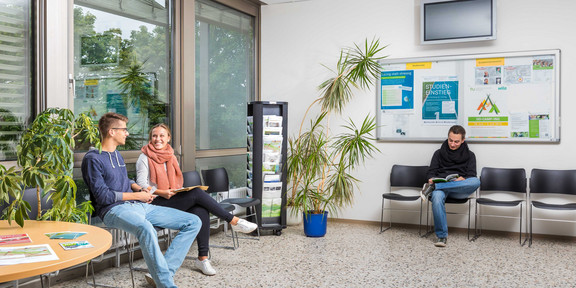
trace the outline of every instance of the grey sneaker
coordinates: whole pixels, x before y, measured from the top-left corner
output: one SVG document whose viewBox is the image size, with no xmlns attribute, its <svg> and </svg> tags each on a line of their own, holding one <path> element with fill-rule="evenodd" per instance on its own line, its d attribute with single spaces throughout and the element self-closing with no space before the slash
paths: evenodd
<svg viewBox="0 0 576 288">
<path fill-rule="evenodd" d="M 216 270 L 212 267 L 210 261 L 207 259 L 205 259 L 201 261 L 198 259 L 196 259 L 195 262 L 195 267 L 201 270 L 202 273 L 209 276 L 212 276 L 216 274 Z"/>
<path fill-rule="evenodd" d="M 435 241 L 434 246 L 439 247 L 446 247 L 447 243 L 447 238 L 437 238 L 436 243 Z"/>
<path fill-rule="evenodd" d="M 232 229 L 236 232 L 247 233 L 249 233 L 257 229 L 258 228 L 257 224 L 250 222 L 244 219 L 239 219 L 236 225 L 232 225 Z"/>
<path fill-rule="evenodd" d="M 156 288 L 156 286 L 155 282 L 150 273 L 146 273 L 145 276 L 145 278 L 148 284 L 155 288 Z"/>
<path fill-rule="evenodd" d="M 424 184 L 420 194 L 421 198 L 425 201 L 428 200 L 429 195 L 435 190 L 435 185 L 427 182 L 427 183 Z"/>
</svg>

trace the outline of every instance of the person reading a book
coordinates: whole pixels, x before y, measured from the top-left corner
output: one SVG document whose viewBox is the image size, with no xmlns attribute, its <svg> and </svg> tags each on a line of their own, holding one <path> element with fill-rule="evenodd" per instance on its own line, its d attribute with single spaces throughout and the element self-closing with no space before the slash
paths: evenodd
<svg viewBox="0 0 576 288">
<path fill-rule="evenodd" d="M 230 223 L 234 231 L 248 234 L 258 228 L 256 224 L 237 217 L 223 209 L 209 194 L 197 187 L 191 190 L 182 192 L 173 192 L 183 186 L 183 176 L 172 147 L 169 143 L 171 139 L 171 132 L 167 124 L 157 124 L 149 131 L 149 143 L 141 148 L 142 153 L 139 157 L 136 164 L 137 176 L 137 184 L 154 194 L 158 196 L 151 203 L 155 205 L 169 207 L 188 212 L 199 216 L 202 222 L 202 227 L 197 237 L 198 255 L 194 265 L 206 275 L 215 275 L 216 271 L 212 266 L 208 258 L 210 229 L 210 213 Z"/>
<path fill-rule="evenodd" d="M 475 154 L 470 150 L 465 140 L 466 131 L 461 125 L 454 125 L 449 130 L 448 135 L 448 139 L 444 141 L 440 148 L 433 154 L 427 175 L 429 179 L 427 183 L 425 183 L 421 193 L 423 199 L 426 200 L 430 197 L 432 203 L 435 231 L 437 238 L 434 244 L 437 247 L 445 247 L 447 243 L 448 230 L 447 223 L 445 205 L 445 201 L 447 197 L 458 199 L 464 199 L 469 197 L 480 185 L 479 179 L 477 178 Z M 443 178 L 444 182 L 438 181 L 438 178 Z"/>
<path fill-rule="evenodd" d="M 150 204 L 156 196 L 150 193 L 141 186 L 128 178 L 126 165 L 122 156 L 117 150 L 118 145 L 124 145 L 129 134 L 127 127 L 128 118 L 120 114 L 112 113 L 106 113 L 100 118 L 98 126 L 102 140 L 101 151 L 94 149 L 87 152 L 83 159 L 81 167 L 84 181 L 87 185 L 90 193 L 90 198 L 97 214 L 107 226 L 123 230 L 137 237 L 150 274 L 145 278 L 150 284 L 154 284 L 158 287 L 176 287 L 173 277 L 176 271 L 181 265 L 187 254 L 181 251 L 188 251 L 201 227 L 201 220 L 195 215 L 170 208 Z M 164 254 L 159 247 L 157 235 L 154 226 L 171 229 L 179 231 Z"/>
</svg>

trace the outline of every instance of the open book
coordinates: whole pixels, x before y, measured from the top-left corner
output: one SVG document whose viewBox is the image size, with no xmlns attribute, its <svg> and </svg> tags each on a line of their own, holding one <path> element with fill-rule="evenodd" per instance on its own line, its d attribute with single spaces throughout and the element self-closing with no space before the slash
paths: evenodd
<svg viewBox="0 0 576 288">
<path fill-rule="evenodd" d="M 435 183 L 448 182 L 453 181 L 459 177 L 459 175 L 457 174 L 451 174 L 443 178 L 440 177 L 432 178 L 432 181 Z"/>
<path fill-rule="evenodd" d="M 188 191 L 189 191 L 195 188 L 199 188 L 203 190 L 207 190 L 209 187 L 207 186 L 197 185 L 195 186 L 185 187 L 172 191 L 175 193 L 183 192 Z"/>
</svg>

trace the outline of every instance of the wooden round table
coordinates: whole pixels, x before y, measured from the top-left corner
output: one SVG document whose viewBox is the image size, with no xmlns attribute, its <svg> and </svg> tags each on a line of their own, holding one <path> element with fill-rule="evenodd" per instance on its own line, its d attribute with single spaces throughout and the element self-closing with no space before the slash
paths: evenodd
<svg viewBox="0 0 576 288">
<path fill-rule="evenodd" d="M 22 234 L 27 233 L 33 242 L 27 243 L 8 245 L 1 245 L 0 248 L 9 247 L 25 246 L 45 244 L 49 244 L 60 260 L 0 266 L 0 282 L 6 282 L 39 275 L 63 269 L 87 261 L 100 255 L 109 249 L 112 243 L 112 235 L 107 231 L 99 227 L 77 223 L 49 221 L 41 221 L 29 220 L 25 221 L 24 227 L 18 226 L 13 220 L 10 226 L 7 220 L 0 220 L 0 235 Z M 61 239 L 50 239 L 43 233 L 58 232 L 63 231 L 86 232 L 88 233 L 73 240 Z M 65 250 L 58 244 L 64 242 L 80 241 L 85 240 L 94 246 L 94 248 L 79 249 L 71 250 Z"/>
</svg>

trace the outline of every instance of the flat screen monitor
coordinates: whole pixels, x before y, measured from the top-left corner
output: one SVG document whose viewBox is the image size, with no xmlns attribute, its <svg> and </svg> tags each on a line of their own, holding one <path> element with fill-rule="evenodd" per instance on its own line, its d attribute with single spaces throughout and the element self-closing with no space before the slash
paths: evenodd
<svg viewBox="0 0 576 288">
<path fill-rule="evenodd" d="M 421 0 L 421 44 L 435 44 L 459 42 L 477 41 L 492 40 L 496 39 L 496 0 Z"/>
</svg>

